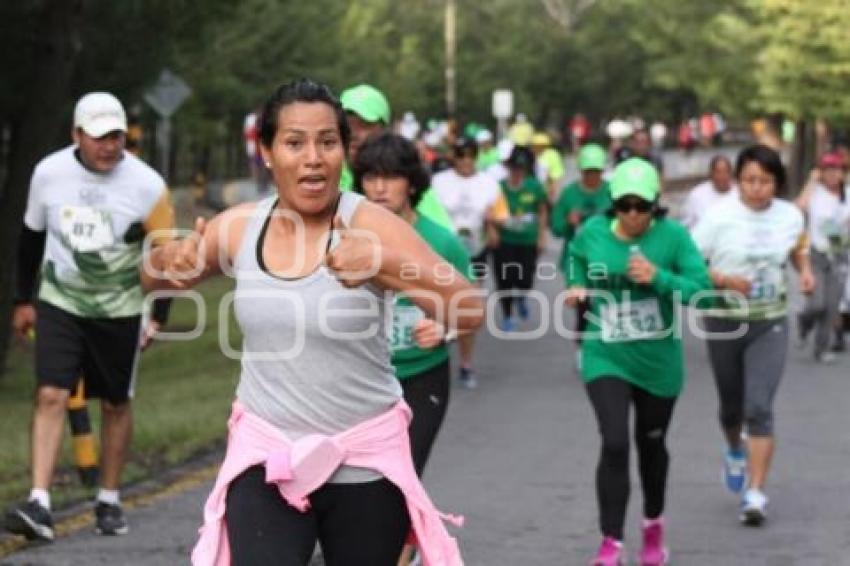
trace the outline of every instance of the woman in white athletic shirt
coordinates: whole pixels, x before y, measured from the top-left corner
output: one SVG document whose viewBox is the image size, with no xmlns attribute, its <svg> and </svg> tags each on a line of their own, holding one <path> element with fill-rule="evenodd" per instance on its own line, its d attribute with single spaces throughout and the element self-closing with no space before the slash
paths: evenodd
<svg viewBox="0 0 850 566">
<path fill-rule="evenodd" d="M 767 498 L 763 492 L 774 449 L 772 404 L 783 373 L 788 341 L 786 265 L 789 259 L 800 274 L 800 291 L 810 293 L 815 285 L 805 241 L 803 216 L 798 207 L 776 196 L 785 186 L 785 169 L 778 154 L 763 144 L 745 148 L 739 155 L 735 170 L 740 190 L 739 196 L 710 209 L 693 231 L 694 241 L 708 262 L 713 283 L 720 294 L 704 320 L 706 330 L 712 335 L 706 340 L 720 400 L 720 422 L 727 444 L 724 465 L 725 486 L 735 493 L 743 493 L 739 517 L 745 524 L 760 525 L 766 516 Z M 746 443 L 741 436 L 745 430 L 748 437 Z"/>
</svg>

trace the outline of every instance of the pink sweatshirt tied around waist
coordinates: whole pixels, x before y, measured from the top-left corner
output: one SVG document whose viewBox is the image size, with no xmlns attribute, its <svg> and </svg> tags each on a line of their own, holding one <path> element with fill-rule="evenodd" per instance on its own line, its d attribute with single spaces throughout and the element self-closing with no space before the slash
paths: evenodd
<svg viewBox="0 0 850 566">
<path fill-rule="evenodd" d="M 386 412 L 334 436 L 308 435 L 293 443 L 271 424 L 249 412 L 237 400 L 228 423 L 229 435 L 226 455 L 204 509 L 204 523 L 200 530 L 200 537 L 192 553 L 192 565 L 197 566 L 231 566 L 230 551 L 224 518 L 227 492 L 230 483 L 251 466 L 262 464 L 266 467 L 266 482 L 276 484 L 282 497 L 291 505 L 303 513 L 309 509 L 308 496 L 327 481 L 341 464 L 375 470 L 399 488 L 405 497 L 413 533 L 425 566 L 463 566 L 457 542 L 446 530 L 443 519 L 461 527 L 464 518 L 440 513 L 430 500 L 414 470 L 410 453 L 408 428 L 412 412 L 403 400 Z"/>
</svg>

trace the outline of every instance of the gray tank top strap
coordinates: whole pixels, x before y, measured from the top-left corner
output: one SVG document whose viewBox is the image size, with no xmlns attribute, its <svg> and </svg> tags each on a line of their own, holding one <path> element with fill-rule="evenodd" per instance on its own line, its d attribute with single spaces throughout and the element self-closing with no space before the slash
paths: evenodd
<svg viewBox="0 0 850 566">
<path fill-rule="evenodd" d="M 338 204 L 337 213 L 342 219 L 346 225 L 350 225 L 355 212 L 359 204 L 365 200 L 365 196 L 352 192 L 344 192 L 340 194 L 340 200 Z"/>
<path fill-rule="evenodd" d="M 245 227 L 236 257 L 234 259 L 234 266 L 236 269 L 257 270 L 259 267 L 257 260 L 256 250 L 260 235 L 269 216 L 278 199 L 275 195 L 259 200 L 251 215 Z"/>
</svg>

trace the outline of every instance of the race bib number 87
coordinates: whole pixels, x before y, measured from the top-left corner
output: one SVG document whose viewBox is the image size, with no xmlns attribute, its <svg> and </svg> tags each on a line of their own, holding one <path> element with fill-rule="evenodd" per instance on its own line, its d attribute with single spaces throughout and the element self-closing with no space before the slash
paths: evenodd
<svg viewBox="0 0 850 566">
<path fill-rule="evenodd" d="M 89 207 L 64 206 L 60 211 L 60 231 L 64 239 L 73 250 L 82 253 L 98 251 L 113 245 L 114 237 L 111 220 L 108 213 Z"/>
</svg>

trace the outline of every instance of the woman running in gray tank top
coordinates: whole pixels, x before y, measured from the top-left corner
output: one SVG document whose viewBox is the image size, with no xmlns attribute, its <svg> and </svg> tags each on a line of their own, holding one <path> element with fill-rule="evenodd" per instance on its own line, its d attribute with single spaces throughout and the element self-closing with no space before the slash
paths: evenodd
<svg viewBox="0 0 850 566">
<path fill-rule="evenodd" d="M 230 556 L 233 564 L 306 566 L 318 540 L 328 566 L 352 564 L 394 565 L 411 529 L 431 564 L 462 565 L 455 541 L 449 537 L 415 474 L 406 430 L 410 415 L 391 364 L 388 332 L 392 324 L 393 292 L 405 292 L 426 315 L 455 330 L 471 330 L 482 324 L 483 310 L 480 294 L 461 276 L 443 278 L 448 267 L 403 219 L 353 193 L 339 194 L 339 180 L 350 136 L 343 109 L 327 87 L 304 79 L 280 87 L 264 105 L 260 125 L 261 152 L 277 186 L 276 196 L 228 209 L 207 223 L 198 218 L 193 235 L 153 250 L 142 278 L 147 288 L 185 289 L 210 276 L 223 273 L 235 277 L 234 307 L 243 337 L 240 378 L 231 419 L 227 455 L 204 511 L 205 523 L 193 555 L 193 564 L 216 564 Z"/>
</svg>

